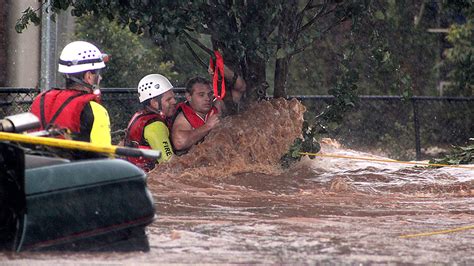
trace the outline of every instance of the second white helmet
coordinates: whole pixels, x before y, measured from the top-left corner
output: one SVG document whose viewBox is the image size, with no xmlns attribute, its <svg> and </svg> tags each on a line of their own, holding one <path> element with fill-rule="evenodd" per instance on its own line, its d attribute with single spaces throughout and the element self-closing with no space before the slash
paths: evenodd
<svg viewBox="0 0 474 266">
<path fill-rule="evenodd" d="M 83 41 L 74 41 L 65 46 L 61 53 L 59 61 L 58 72 L 68 74 L 83 72 L 88 70 L 92 70 L 101 69 L 105 67 L 104 59 L 107 55 L 101 53 L 99 49 L 94 45 L 90 43 Z"/>
<path fill-rule="evenodd" d="M 140 103 L 153 98 L 162 94 L 174 88 L 173 87 L 170 81 L 164 76 L 160 74 L 151 74 L 142 78 L 139 83 L 138 86 L 139 99 Z"/>
</svg>

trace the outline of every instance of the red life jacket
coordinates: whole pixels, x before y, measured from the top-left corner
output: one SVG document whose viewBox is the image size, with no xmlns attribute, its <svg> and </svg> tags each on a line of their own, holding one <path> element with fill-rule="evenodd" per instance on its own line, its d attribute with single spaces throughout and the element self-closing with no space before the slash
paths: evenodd
<svg viewBox="0 0 474 266">
<path fill-rule="evenodd" d="M 31 112 L 37 116 L 40 120 L 41 124 L 40 130 L 46 129 L 52 126 L 69 129 L 74 134 L 80 134 L 80 123 L 81 125 L 80 117 L 85 105 L 91 101 L 97 101 L 97 96 L 93 94 L 82 91 L 67 89 L 52 89 L 42 93 L 36 97 L 31 106 Z"/>
<path fill-rule="evenodd" d="M 178 113 L 182 111 L 185 117 L 193 128 L 195 129 L 200 127 L 204 125 L 208 118 L 212 111 L 215 114 L 219 113 L 218 112 L 217 108 L 213 106 L 206 115 L 204 119 L 199 116 L 192 108 L 191 106 L 184 102 L 178 104 L 177 108 L 176 117 Z"/>
<path fill-rule="evenodd" d="M 144 135 L 144 128 L 148 125 L 156 121 L 160 121 L 167 124 L 166 119 L 161 115 L 143 110 L 135 113 L 130 121 L 128 125 L 124 142 L 125 146 L 144 149 L 151 149 L 149 143 L 145 140 Z M 140 157 L 127 157 L 127 160 L 141 168 L 147 172 L 153 169 L 157 160 Z"/>
</svg>

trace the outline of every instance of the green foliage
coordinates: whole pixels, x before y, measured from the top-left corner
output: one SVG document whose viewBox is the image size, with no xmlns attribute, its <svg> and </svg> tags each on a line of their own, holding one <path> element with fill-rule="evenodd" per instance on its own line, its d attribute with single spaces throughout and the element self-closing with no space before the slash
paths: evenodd
<svg viewBox="0 0 474 266">
<path fill-rule="evenodd" d="M 445 53 L 446 57 L 447 63 L 451 65 L 451 70 L 448 74 L 448 77 L 453 81 L 455 85 L 451 87 L 451 91 L 447 93 L 449 94 L 467 96 L 472 96 L 474 89 L 474 15 L 463 25 L 454 24 L 450 27 L 449 32 L 446 38 L 454 47 L 447 49 Z"/>
<path fill-rule="evenodd" d="M 295 57 L 290 72 L 289 87 L 295 88 L 297 94 L 311 95 L 316 94 L 327 94 L 328 89 L 332 87 L 337 77 L 338 73 L 334 71 L 341 62 L 338 57 L 348 45 L 354 45 L 354 65 L 360 74 L 358 84 L 359 94 L 374 95 L 402 95 L 408 97 L 412 95 L 429 95 L 435 92 L 437 73 L 434 67 L 436 62 L 436 54 L 438 50 L 436 36 L 426 30 L 429 25 L 425 18 L 418 27 L 412 22 L 421 6 L 411 1 L 387 1 L 374 1 L 357 16 L 353 17 L 350 24 L 346 23 L 335 29 L 319 41 L 310 49 Z"/>
<path fill-rule="evenodd" d="M 474 144 L 465 147 L 457 146 L 453 146 L 451 153 L 443 158 L 430 160 L 430 163 L 439 164 L 447 164 L 451 165 L 466 164 L 473 164 L 474 162 Z"/>
<path fill-rule="evenodd" d="M 113 22 L 111 22 L 104 18 L 100 19 L 92 16 L 84 16 L 77 20 L 76 34 L 76 38 L 94 43 L 104 52 L 108 54 L 111 58 L 103 75 L 104 79 L 101 84 L 104 87 L 136 87 L 140 79 L 147 74 L 158 73 L 165 75 L 171 80 L 176 79 L 177 73 L 173 70 L 174 62 L 164 60 L 164 53 L 162 49 L 143 36 L 135 34 Z"/>
<path fill-rule="evenodd" d="M 293 163 L 299 160 L 301 156 L 300 152 L 316 153 L 320 151 L 320 145 L 316 137 L 317 132 L 310 125 L 307 121 L 303 121 L 303 138 L 297 138 L 292 145 L 289 150 L 280 160 L 281 165 L 284 167 L 289 167 Z"/>
<path fill-rule="evenodd" d="M 38 12 L 29 7 L 24 11 L 22 13 L 22 17 L 20 17 L 17 21 L 15 26 L 15 30 L 19 33 L 20 33 L 25 29 L 26 29 L 28 25 L 30 22 L 37 26 L 41 23 L 41 19 L 37 13 Z"/>
<path fill-rule="evenodd" d="M 329 93 L 334 96 L 334 100 L 329 107 L 318 116 L 319 123 L 325 131 L 328 129 L 328 125 L 336 123 L 340 123 L 343 119 L 345 114 L 353 108 L 355 107 L 358 100 L 357 95 L 357 83 L 359 79 L 359 72 L 352 64 L 354 52 L 353 51 L 353 47 L 350 47 L 343 55 L 339 68 L 341 74 L 337 79 L 335 87 L 329 90 Z"/>
<path fill-rule="evenodd" d="M 395 1 L 391 0 L 377 1 L 326 1 L 322 3 L 309 0 L 271 1 L 228 1 L 210 0 L 187 1 L 113 0 L 104 1 L 70 0 L 52 0 L 49 9 L 52 15 L 71 6 L 72 15 L 80 17 L 89 14 L 99 15 L 116 21 L 134 33 L 145 33 L 154 41 L 160 44 L 172 42 L 179 36 L 192 43 L 190 36 L 197 39 L 203 34 L 209 36 L 212 41 L 211 49 L 220 48 L 223 52 L 226 63 L 242 72 L 251 87 L 257 86 L 270 76 L 265 73 L 269 62 L 274 62 L 275 58 L 284 59 L 290 62 L 290 79 L 287 85 L 284 78 L 276 84 L 270 80 L 276 86 L 286 85 L 290 94 L 325 94 L 333 85 L 338 74 L 333 71 L 339 63 L 337 57 L 348 42 L 356 44 L 354 59 L 360 74 L 358 85 L 360 94 L 423 95 L 434 95 L 439 72 L 436 66 L 439 50 L 438 35 L 426 32 L 429 27 L 437 26 L 436 21 L 443 19 L 451 11 L 466 15 L 472 21 L 473 6 L 472 1 Z M 472 61 L 468 61 L 469 57 L 464 46 L 455 44 L 455 48 L 448 53 L 456 69 L 449 76 L 458 81 L 456 86 L 466 91 L 472 77 Z M 17 23 L 17 30 L 21 31 L 30 22 L 39 23 L 37 11 L 27 9 Z M 465 28 L 462 38 L 466 41 L 472 40 L 472 29 Z M 287 76 L 286 69 L 277 69 L 274 77 Z M 459 42 L 459 38 L 453 38 L 453 42 Z"/>
<path fill-rule="evenodd" d="M 116 0 L 98 1 L 76 0 L 51 0 L 51 14 L 72 6 L 71 14 L 80 17 L 92 14 L 113 20 L 129 31 L 147 36 L 155 43 L 169 46 L 177 41 L 181 44 L 173 47 L 173 55 L 151 52 L 144 57 L 149 57 L 159 54 L 157 62 L 170 60 L 191 61 L 191 56 L 182 57 L 183 43 L 187 43 L 198 55 L 206 60 L 213 49 L 220 49 L 227 65 L 242 73 L 248 85 L 247 98 L 271 77 L 276 82 L 269 81 L 282 96 L 287 90 L 289 94 L 333 94 L 335 98 L 331 105 L 319 115 L 308 120 L 308 130 L 303 141 L 294 145 L 302 147 L 305 140 L 312 142 L 316 134 L 339 130 L 340 123 L 357 103 L 356 94 L 378 94 L 401 95 L 407 98 L 413 95 L 433 95 L 441 75 L 436 67 L 439 59 L 440 45 L 438 35 L 430 33 L 426 29 L 439 25 L 439 21 L 445 14 L 439 1 L 384 0 L 380 1 L 359 0 L 337 1 L 288 0 L 263 1 L 181 0 L 172 1 L 160 0 L 136 0 L 128 1 Z M 472 51 L 472 27 L 468 24 L 452 31 L 453 48 L 447 54 L 456 69 L 451 75 L 465 93 L 467 84 L 472 84 L 472 53 L 467 51 Z M 441 1 L 451 9 L 466 15 L 472 19 L 472 1 Z M 119 51 L 113 55 L 131 55 L 135 59 L 141 57 L 132 48 L 141 46 L 137 43 L 126 43 L 117 37 L 112 44 L 120 44 Z M 38 17 L 33 10 L 27 10 L 17 24 L 17 30 L 25 28 L 29 21 L 38 22 Z M 131 60 L 121 62 L 129 69 L 151 69 L 155 67 Z M 183 64 L 182 74 L 194 73 L 198 65 Z M 147 50 L 154 45 L 150 43 L 138 50 Z M 107 52 L 107 48 L 97 41 L 92 40 Z M 118 86 L 125 86 L 126 82 L 120 79 Z M 275 71 L 273 76 L 268 74 L 268 68 Z M 114 73 L 122 73 L 118 66 Z M 137 78 L 142 74 L 128 74 Z M 288 69 L 291 78 L 287 84 Z M 165 65 L 163 71 L 172 67 Z M 275 62 L 284 63 L 277 67 Z"/>
<path fill-rule="evenodd" d="M 184 86 L 187 80 L 192 77 L 199 76 L 205 77 L 209 77 L 207 65 L 205 66 L 201 64 L 208 64 L 209 56 L 205 52 L 200 49 L 198 49 L 192 44 L 188 44 L 193 47 L 196 54 L 202 61 L 202 63 L 197 62 L 189 50 L 185 43 L 185 38 L 181 38 L 170 40 L 162 45 L 164 51 L 166 51 L 165 58 L 167 60 L 173 61 L 175 63 L 174 68 L 178 75 L 174 84 Z M 210 45 L 210 39 L 203 35 L 199 37 L 199 41 L 204 44 Z"/>
<path fill-rule="evenodd" d="M 351 45 L 342 56 L 338 79 L 335 87 L 328 91 L 334 96 L 333 100 L 324 111 L 314 118 L 310 118 L 304 121 L 302 132 L 303 139 L 296 139 L 290 148 L 289 152 L 282 157 L 281 162 L 283 166 L 287 166 L 292 162 L 299 160 L 301 157 L 300 152 L 307 152 L 314 153 L 320 151 L 320 146 L 317 141 L 324 135 L 337 130 L 347 113 L 355 107 L 358 102 L 357 91 L 358 71 L 351 65 L 353 57 L 353 48 Z"/>
<path fill-rule="evenodd" d="M 413 95 L 433 95 L 439 78 L 439 72 L 436 65 L 439 52 L 439 40 L 437 35 L 427 31 L 428 28 L 436 27 L 436 19 L 448 16 L 439 9 L 438 3 L 426 3 L 426 9 L 418 23 L 413 23 L 413 19 L 420 15 L 421 2 L 385 0 L 387 1 L 374 1 L 362 12 L 352 18 L 350 28 L 346 25 L 336 29 L 329 35 L 317 42 L 312 49 L 303 52 L 294 58 L 290 72 L 289 85 L 298 94 L 309 95 L 329 93 L 336 96 L 335 100 L 315 119 L 307 117 L 309 123 L 320 126 L 317 134 L 327 134 L 331 136 L 338 136 L 345 131 L 342 127 L 352 122 L 344 119 L 354 119 L 354 114 L 349 114 L 357 102 L 351 94 L 398 95 L 408 99 Z M 404 151 L 401 142 L 411 142 L 412 128 L 407 128 L 405 123 L 385 126 L 392 130 L 400 135 L 379 134 L 375 128 L 367 133 L 367 147 L 374 146 L 380 142 L 390 143 L 398 157 L 409 158 L 413 151 Z M 458 81 L 461 75 L 472 78 L 472 29 L 468 33 L 464 30 L 463 42 L 457 51 L 462 58 L 458 72 Z M 360 130 L 364 130 L 364 126 L 377 124 L 360 117 L 353 124 L 361 123 Z M 351 55 L 351 63 L 338 55 L 343 53 Z M 344 51 L 349 45 L 352 46 L 349 53 Z M 462 5 L 453 3 L 456 8 Z M 469 13 L 464 10 L 461 14 Z M 455 95 L 462 95 L 456 91 Z"/>
<path fill-rule="evenodd" d="M 201 34 L 208 35 L 212 41 L 212 46 L 207 51 L 218 48 L 222 51 L 227 64 L 231 67 L 241 71 L 249 86 L 250 93 L 266 81 L 266 61 L 281 55 L 288 61 L 296 54 L 312 46 L 314 42 L 328 33 L 330 29 L 351 17 L 355 16 L 367 6 L 369 1 L 331 1 L 323 3 L 314 3 L 310 0 L 246 1 L 222 1 L 218 0 L 206 1 L 187 1 L 183 0 L 165 1 L 135 0 L 131 1 L 111 0 L 107 1 L 65 0 L 50 0 L 52 14 L 71 6 L 71 15 L 79 17 L 91 14 L 96 15 L 114 20 L 134 33 L 146 33 L 151 39 L 160 44 L 174 40 L 178 37 L 185 37 L 188 42 L 200 41 L 196 37 Z M 36 18 L 32 12 L 24 14 L 18 26 L 19 31 L 30 21 Z M 284 78 L 279 79 L 279 85 L 285 84 L 288 68 L 278 69 L 275 76 Z"/>
</svg>

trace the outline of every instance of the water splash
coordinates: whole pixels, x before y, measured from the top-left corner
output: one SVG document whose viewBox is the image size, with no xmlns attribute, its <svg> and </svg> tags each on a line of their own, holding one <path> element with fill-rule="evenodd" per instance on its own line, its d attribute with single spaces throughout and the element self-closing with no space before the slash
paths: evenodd
<svg viewBox="0 0 474 266">
<path fill-rule="evenodd" d="M 394 162 L 378 162 L 359 160 L 354 160 L 343 158 L 317 157 L 311 160 L 307 157 L 299 163 L 311 169 L 314 174 L 311 178 L 317 183 L 321 184 L 335 182 L 337 178 L 339 183 L 344 182 L 353 187 L 361 191 L 370 192 L 396 192 L 410 194 L 418 194 L 422 192 L 433 193 L 448 193 L 457 192 L 461 195 L 469 195 L 473 193 L 474 183 L 474 170 L 457 168 L 437 168 L 408 166 Z M 322 141 L 321 150 L 321 154 L 329 154 L 342 156 L 374 159 L 391 160 L 388 158 L 344 148 L 335 140 L 327 139 Z"/>
<path fill-rule="evenodd" d="M 400 240 L 398 236 L 429 231 L 443 230 L 447 227 L 472 225 L 474 210 L 474 172 L 464 169 L 442 168 L 417 168 L 404 165 L 322 157 L 312 159 L 306 157 L 286 171 L 279 167 L 279 159 L 300 131 L 304 108 L 296 101 L 277 100 L 263 103 L 237 117 L 224 119 L 220 127 L 210 134 L 205 141 L 192 149 L 188 155 L 173 159 L 169 164 L 158 166 L 148 178 L 155 201 L 158 218 L 148 229 L 151 251 L 147 253 L 103 253 L 99 254 L 61 253 L 12 254 L 7 259 L 31 264 L 45 261 L 50 264 L 92 263 L 113 264 L 117 261 L 133 264 L 208 263 L 231 264 L 313 264 L 317 263 L 358 264 L 435 264 L 472 264 L 472 240 L 472 233 L 468 232 L 409 240 Z M 325 140 L 322 144 L 322 153 L 388 159 L 343 147 L 333 140 Z"/>
<path fill-rule="evenodd" d="M 213 193 L 212 191 L 228 190 L 240 193 L 260 192 L 289 195 L 308 189 L 315 193 L 324 192 L 338 193 L 342 194 L 347 192 L 373 194 L 401 193 L 407 195 L 430 195 L 442 193 L 456 193 L 461 196 L 474 194 L 474 170 L 447 168 L 440 169 L 408 166 L 401 164 L 386 162 L 378 162 L 340 158 L 317 157 L 313 159 L 304 156 L 300 162 L 285 170 L 280 167 L 279 161 L 282 155 L 287 152 L 294 139 L 300 136 L 305 108 L 298 100 L 275 99 L 254 104 L 247 111 L 235 116 L 224 118 L 219 127 L 212 131 L 203 142 L 193 147 L 186 155 L 173 158 L 169 163 L 160 165 L 150 173 L 149 184 L 153 191 L 173 189 L 190 191 L 190 193 Z M 345 156 L 389 160 L 388 158 L 345 148 L 334 139 L 322 139 L 321 144 L 321 153 Z"/>
<path fill-rule="evenodd" d="M 278 174 L 282 172 L 278 162 L 283 154 L 287 152 L 294 139 L 300 136 L 305 108 L 298 100 L 273 99 L 254 104 L 244 112 L 235 116 L 224 118 L 218 127 L 211 131 L 202 143 L 193 146 L 187 154 L 179 157 L 174 157 L 168 163 L 160 165 L 150 173 L 151 185 L 155 179 L 174 178 L 178 176 L 189 178 L 200 178 L 204 176 L 214 178 L 220 178 L 226 176 L 249 172 L 257 173 Z"/>
</svg>

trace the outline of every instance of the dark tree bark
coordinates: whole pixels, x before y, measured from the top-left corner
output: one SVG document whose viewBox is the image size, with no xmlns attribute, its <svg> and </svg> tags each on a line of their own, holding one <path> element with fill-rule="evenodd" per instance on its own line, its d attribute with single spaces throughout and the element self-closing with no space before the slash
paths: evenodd
<svg viewBox="0 0 474 266">
<path fill-rule="evenodd" d="M 247 96 L 245 100 L 246 102 L 250 102 L 255 101 L 262 97 L 266 96 L 266 91 L 268 87 L 268 83 L 266 81 L 266 63 L 264 59 L 252 57 L 254 58 L 246 57 L 246 64 L 243 70 L 243 76 L 247 84 Z"/>
<path fill-rule="evenodd" d="M 286 86 L 288 75 L 289 70 L 289 66 L 290 56 L 282 58 L 276 60 L 275 69 L 275 73 L 274 80 L 275 84 L 274 89 L 274 95 L 272 95 L 276 98 L 283 98 L 287 97 L 287 93 Z"/>
<path fill-rule="evenodd" d="M 289 53 L 289 49 L 294 46 L 298 35 L 297 30 L 297 26 L 300 24 L 302 16 L 298 16 L 298 0 L 291 0 L 286 2 L 286 6 L 285 10 L 286 16 L 283 16 L 278 26 L 278 32 L 277 57 L 275 66 L 274 81 L 274 98 L 287 97 L 286 85 L 288 76 L 290 60 L 291 60 L 291 53 Z"/>
</svg>

